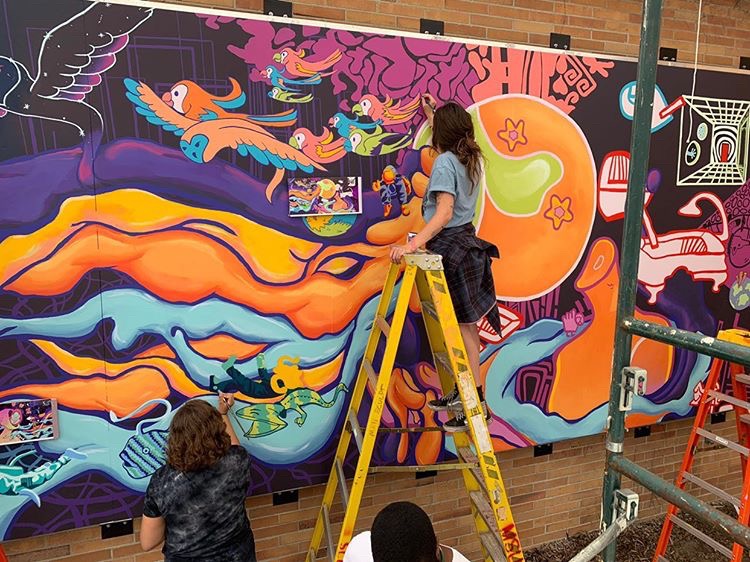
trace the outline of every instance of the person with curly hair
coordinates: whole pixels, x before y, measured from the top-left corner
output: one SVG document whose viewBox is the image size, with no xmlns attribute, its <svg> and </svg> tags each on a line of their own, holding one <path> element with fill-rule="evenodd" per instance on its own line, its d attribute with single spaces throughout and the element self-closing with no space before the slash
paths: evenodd
<svg viewBox="0 0 750 562">
<path fill-rule="evenodd" d="M 245 507 L 245 499 L 250 483 L 251 464 L 248 454 L 241 446 L 228 418 L 228 413 L 235 400 L 231 394 L 219 393 L 218 409 L 200 399 L 190 400 L 177 410 L 171 422 L 167 440 L 167 463 L 153 474 L 146 493 L 140 536 L 141 547 L 145 550 L 151 550 L 163 542 L 162 550 L 166 562 L 256 562 L 254 539 Z"/>
</svg>

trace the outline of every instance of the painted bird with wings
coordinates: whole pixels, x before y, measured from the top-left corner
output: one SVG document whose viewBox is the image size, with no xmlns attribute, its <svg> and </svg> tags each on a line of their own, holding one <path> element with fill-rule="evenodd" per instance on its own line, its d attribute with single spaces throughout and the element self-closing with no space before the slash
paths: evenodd
<svg viewBox="0 0 750 562">
<path fill-rule="evenodd" d="M 223 148 L 231 148 L 242 156 L 252 157 L 262 165 L 269 165 L 275 167 L 276 171 L 266 190 L 266 197 L 270 202 L 274 189 L 278 186 L 286 171 L 300 171 L 311 174 L 314 169 L 326 170 L 316 162 L 299 150 L 277 139 L 262 126 L 258 117 L 251 117 L 244 114 L 225 113 L 220 117 L 211 114 L 208 118 L 191 116 L 178 110 L 183 106 L 166 101 L 145 84 L 130 78 L 125 78 L 126 98 L 134 104 L 136 112 L 143 116 L 148 122 L 159 126 L 180 138 L 179 147 L 188 159 L 201 164 L 211 161 Z M 288 115 L 284 114 L 284 124 L 290 124 Z M 262 123 L 268 126 L 272 123 Z"/>
<path fill-rule="evenodd" d="M 86 98 L 102 81 L 102 75 L 116 63 L 116 55 L 126 47 L 129 41 L 129 34 L 151 17 L 153 9 L 96 2 L 92 2 L 88 7 L 57 26 L 45 34 L 38 53 L 37 74 L 33 78 L 24 63 L 6 56 L 0 56 L 0 118 L 9 113 L 21 116 L 63 123 L 77 129 L 80 137 L 103 129 L 103 120 L 98 110 L 86 102 Z"/>
</svg>

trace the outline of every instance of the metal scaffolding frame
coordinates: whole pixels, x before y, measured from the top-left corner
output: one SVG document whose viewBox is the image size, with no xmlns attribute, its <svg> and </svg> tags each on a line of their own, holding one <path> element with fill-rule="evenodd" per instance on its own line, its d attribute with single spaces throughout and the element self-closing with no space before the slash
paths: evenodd
<svg viewBox="0 0 750 562">
<path fill-rule="evenodd" d="M 610 530 L 622 515 L 622 511 L 617 509 L 622 497 L 620 476 L 625 476 L 643 486 L 661 498 L 707 523 L 721 528 L 736 542 L 750 549 L 750 529 L 671 483 L 661 478 L 624 456 L 625 415 L 627 410 L 622 403 L 623 397 L 635 390 L 627 381 L 635 366 L 630 366 L 632 336 L 639 336 L 712 357 L 750 366 L 750 348 L 718 340 L 703 334 L 674 329 L 635 319 L 638 266 L 645 193 L 650 148 L 652 108 L 655 88 L 663 0 L 644 0 L 637 77 L 636 97 L 630 149 L 631 159 L 629 180 L 626 199 L 620 261 L 621 279 L 618 297 L 615 340 L 607 426 L 606 453 L 607 457 L 602 494 L 602 510 L 604 534 L 597 540 L 608 542 L 604 550 L 604 562 L 614 562 L 617 532 Z"/>
</svg>

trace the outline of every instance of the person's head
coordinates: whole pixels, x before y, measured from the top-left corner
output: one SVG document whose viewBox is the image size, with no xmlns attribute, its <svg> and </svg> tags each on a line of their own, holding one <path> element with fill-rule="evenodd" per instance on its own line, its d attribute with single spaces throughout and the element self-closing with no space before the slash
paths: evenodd
<svg viewBox="0 0 750 562">
<path fill-rule="evenodd" d="M 470 114 L 455 102 L 449 102 L 435 110 L 433 121 L 433 145 L 441 152 L 452 152 L 466 168 L 473 187 L 480 181 L 482 155 L 481 150 L 475 139 L 474 127 Z"/>
<path fill-rule="evenodd" d="M 438 558 L 438 542 L 431 522 L 427 514 L 418 506 L 409 502 L 394 502 L 385 507 L 376 517 L 371 528 L 371 546 L 373 562 L 436 562 Z"/>
<path fill-rule="evenodd" d="M 213 465 L 226 454 L 230 447 L 231 442 L 221 415 L 213 406 L 202 400 L 193 399 L 187 402 L 177 410 L 170 424 L 167 442 L 167 461 L 170 466 L 182 472 L 198 471 Z"/>
</svg>

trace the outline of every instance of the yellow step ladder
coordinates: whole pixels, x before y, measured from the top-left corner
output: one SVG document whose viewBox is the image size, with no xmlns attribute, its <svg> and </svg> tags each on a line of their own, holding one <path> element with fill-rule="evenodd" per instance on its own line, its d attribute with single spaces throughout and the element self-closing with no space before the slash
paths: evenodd
<svg viewBox="0 0 750 562">
<path fill-rule="evenodd" d="M 387 316 L 401 268 L 397 263 L 391 265 L 352 395 L 344 430 L 341 436 L 307 555 L 306 562 L 313 562 L 325 536 L 328 561 L 341 562 L 352 537 L 368 473 L 373 472 L 461 469 L 470 500 L 473 517 L 480 538 L 485 562 L 524 562 L 524 557 L 474 379 L 469 369 L 466 352 L 446 283 L 441 255 L 421 252 L 403 256 L 406 265 L 390 325 Z M 381 429 L 380 424 L 396 355 L 411 296 L 416 284 L 432 354 L 444 393 L 449 393 L 457 384 L 470 431 L 453 433 L 453 437 L 460 462 L 427 466 L 370 467 L 377 434 Z M 337 543 L 333 542 L 330 514 L 335 495 L 340 485 L 345 515 Z M 343 465 L 353 436 L 360 453 L 351 489 L 347 489 Z M 369 385 L 374 396 L 365 429 L 359 425 L 358 415 L 365 389 Z M 373 363 L 381 335 L 385 337 L 385 349 L 377 375 Z"/>
</svg>

